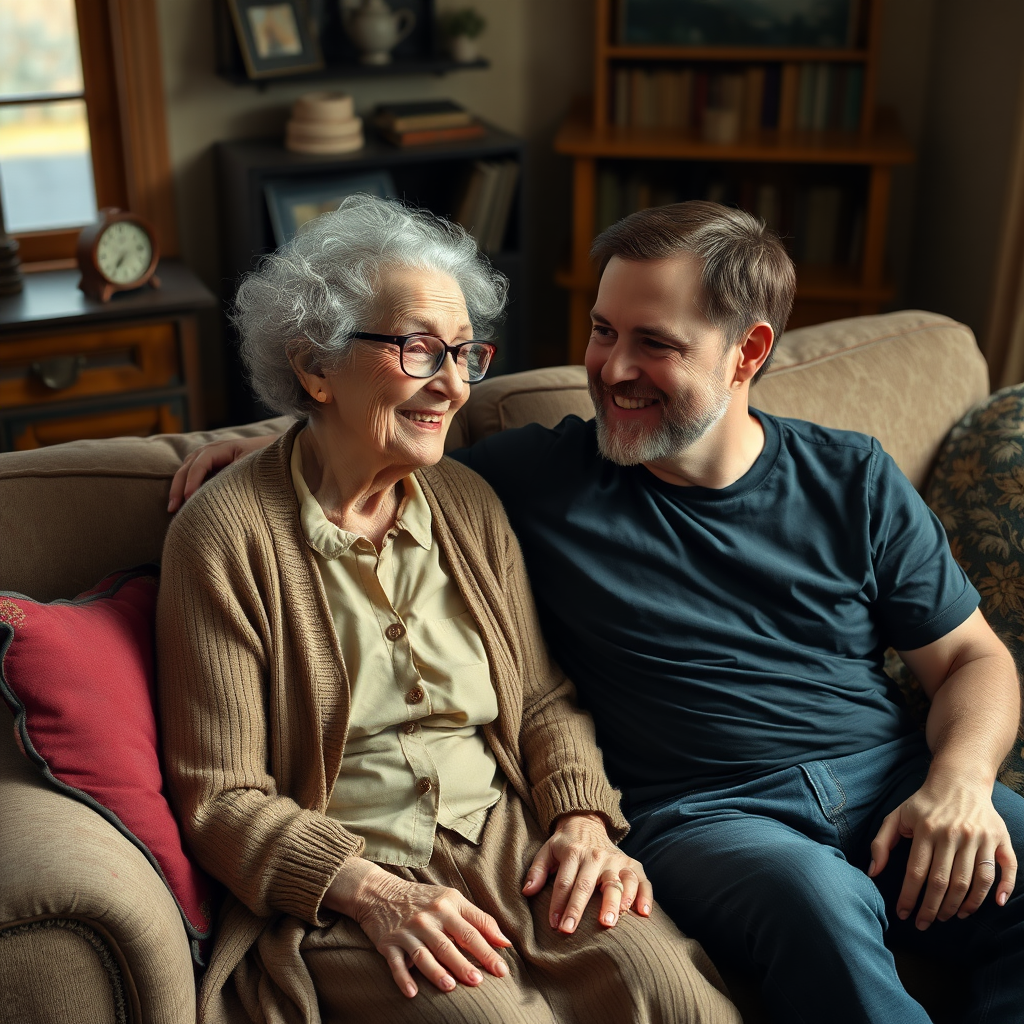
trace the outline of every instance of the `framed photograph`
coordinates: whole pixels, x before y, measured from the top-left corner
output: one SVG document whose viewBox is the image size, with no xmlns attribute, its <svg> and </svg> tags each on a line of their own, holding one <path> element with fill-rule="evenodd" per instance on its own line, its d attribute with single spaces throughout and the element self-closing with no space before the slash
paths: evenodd
<svg viewBox="0 0 1024 1024">
<path fill-rule="evenodd" d="M 340 177 L 295 180 L 291 179 L 267 182 L 264 187 L 275 243 L 279 247 L 294 238 L 304 225 L 318 216 L 336 209 L 345 197 L 358 193 L 366 193 L 381 198 L 397 198 L 393 179 L 387 171 L 381 170 Z"/>
<path fill-rule="evenodd" d="M 324 65 L 317 38 L 311 28 L 311 22 L 304 0 L 227 0 L 248 77 L 258 79 L 322 69 Z"/>
</svg>

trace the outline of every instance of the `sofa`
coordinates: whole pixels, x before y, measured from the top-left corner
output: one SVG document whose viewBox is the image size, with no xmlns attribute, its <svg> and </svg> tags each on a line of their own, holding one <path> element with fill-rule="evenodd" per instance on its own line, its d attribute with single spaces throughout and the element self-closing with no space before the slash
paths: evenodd
<svg viewBox="0 0 1024 1024">
<path fill-rule="evenodd" d="M 139 1022 L 175 1024 L 194 1020 L 196 973 L 178 907 L 149 859 L 94 807 L 58 789 L 28 760 L 17 743 L 10 709 L 0 709 L 0 1022 Z M 752 403 L 767 411 L 875 434 L 917 488 L 926 491 L 938 476 L 945 489 L 936 498 L 944 522 L 955 522 L 960 498 L 984 507 L 983 487 L 993 474 L 979 458 L 974 422 L 960 423 L 971 409 L 992 410 L 986 365 L 968 327 L 928 312 L 907 311 L 852 319 L 787 332 L 780 341 L 773 366 L 753 391 Z M 281 429 L 286 420 L 274 420 L 213 432 L 74 442 L 31 452 L 0 453 L 0 591 L 46 602 L 75 597 L 113 570 L 158 560 L 169 518 L 165 510 L 170 479 L 188 450 L 215 437 L 255 435 Z M 448 447 L 465 445 L 492 432 L 536 421 L 552 425 L 568 413 L 591 415 L 583 367 L 567 366 L 533 370 L 482 382 L 453 424 Z M 935 1020 L 955 1019 L 965 979 L 904 958 L 898 964 L 908 988 L 931 1008 Z M 727 978 L 748 1023 L 765 1019 L 755 993 L 742 979 Z M 932 471 L 946 443 L 946 469 Z M 977 429 L 996 429 L 989 411 Z M 950 444 L 968 445 L 961 460 Z M 914 681 L 902 680 L 912 701 Z"/>
</svg>

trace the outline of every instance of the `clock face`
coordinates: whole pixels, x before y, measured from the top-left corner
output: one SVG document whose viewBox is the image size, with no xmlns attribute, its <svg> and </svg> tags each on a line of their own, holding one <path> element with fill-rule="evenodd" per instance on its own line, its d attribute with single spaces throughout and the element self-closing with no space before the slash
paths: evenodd
<svg viewBox="0 0 1024 1024">
<path fill-rule="evenodd" d="M 152 247 L 148 235 L 140 226 L 130 221 L 116 221 L 101 234 L 96 246 L 96 261 L 99 269 L 110 282 L 120 285 L 128 285 L 143 278 L 152 258 Z"/>
</svg>

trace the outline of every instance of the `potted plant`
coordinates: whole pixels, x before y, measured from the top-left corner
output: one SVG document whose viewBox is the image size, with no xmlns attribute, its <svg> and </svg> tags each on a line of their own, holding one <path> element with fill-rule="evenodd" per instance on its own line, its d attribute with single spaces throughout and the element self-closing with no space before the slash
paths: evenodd
<svg viewBox="0 0 1024 1024">
<path fill-rule="evenodd" d="M 443 33 L 447 37 L 452 58 L 459 63 L 472 63 L 479 58 L 477 39 L 486 27 L 486 21 L 474 8 L 466 7 L 443 12 L 439 15 Z"/>
</svg>

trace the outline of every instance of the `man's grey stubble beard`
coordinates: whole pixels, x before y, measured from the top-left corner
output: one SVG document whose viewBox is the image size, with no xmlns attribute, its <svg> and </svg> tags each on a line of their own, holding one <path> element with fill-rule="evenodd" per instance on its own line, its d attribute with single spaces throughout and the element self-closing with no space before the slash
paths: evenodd
<svg viewBox="0 0 1024 1024">
<path fill-rule="evenodd" d="M 592 380 L 588 380 L 588 388 L 595 410 L 598 447 L 602 456 L 619 465 L 629 466 L 669 459 L 682 453 L 698 441 L 721 419 L 729 405 L 730 392 L 724 389 L 716 395 L 712 404 L 695 412 L 690 407 L 674 412 L 661 398 L 663 411 L 660 423 L 652 429 L 638 423 L 631 428 L 621 426 L 613 432 L 609 427 L 604 409 L 603 394 L 614 394 L 611 388 L 598 388 Z"/>
</svg>

